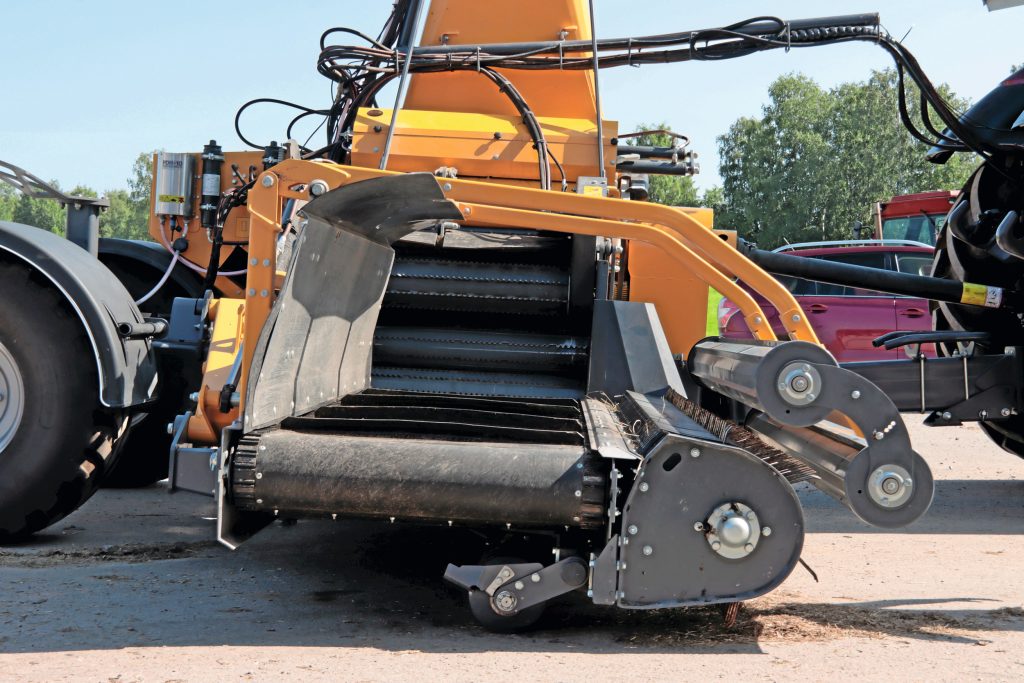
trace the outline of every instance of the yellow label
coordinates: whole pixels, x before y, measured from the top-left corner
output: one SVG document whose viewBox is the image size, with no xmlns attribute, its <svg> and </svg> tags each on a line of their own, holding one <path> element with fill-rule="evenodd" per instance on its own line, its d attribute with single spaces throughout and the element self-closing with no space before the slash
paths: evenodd
<svg viewBox="0 0 1024 683">
<path fill-rule="evenodd" d="M 964 283 L 961 299 L 961 303 L 971 305 L 991 307 L 997 307 L 1001 304 L 1002 293 L 1000 288 L 970 283 Z"/>
<path fill-rule="evenodd" d="M 178 203 L 182 204 L 185 203 L 185 196 L 167 195 L 158 195 L 158 201 L 162 203 Z"/>
<path fill-rule="evenodd" d="M 588 185 L 582 187 L 582 194 L 585 196 L 596 196 L 600 197 L 604 195 L 605 188 L 600 185 Z"/>
</svg>

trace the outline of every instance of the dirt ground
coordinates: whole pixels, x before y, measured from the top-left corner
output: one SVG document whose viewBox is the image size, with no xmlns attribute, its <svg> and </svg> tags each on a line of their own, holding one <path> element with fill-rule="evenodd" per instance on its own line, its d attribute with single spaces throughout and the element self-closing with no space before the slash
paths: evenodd
<svg viewBox="0 0 1024 683">
<path fill-rule="evenodd" d="M 814 489 L 800 489 L 810 527 L 803 555 L 821 582 L 799 567 L 777 592 L 746 604 L 735 629 L 725 631 L 716 610 L 629 612 L 587 605 L 583 599 L 568 599 L 550 607 L 538 629 L 526 635 L 500 636 L 480 631 L 469 616 L 464 597 L 439 579 L 464 531 L 353 522 L 302 522 L 295 526 L 273 525 L 235 553 L 215 545 L 212 503 L 187 493 L 168 495 L 163 485 L 135 491 L 103 491 L 78 512 L 25 545 L 0 549 L 0 680 L 36 681 L 411 680 L 694 680 L 755 678 L 759 680 L 1024 680 L 1024 461 L 996 449 L 975 427 L 926 430 L 907 415 L 916 448 L 929 461 L 937 480 L 936 500 L 927 517 L 901 534 L 875 531 Z"/>
</svg>

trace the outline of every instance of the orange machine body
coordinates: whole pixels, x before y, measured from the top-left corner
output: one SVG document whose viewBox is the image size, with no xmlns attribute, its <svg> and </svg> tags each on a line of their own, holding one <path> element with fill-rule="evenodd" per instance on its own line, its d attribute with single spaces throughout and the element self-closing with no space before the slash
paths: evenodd
<svg viewBox="0 0 1024 683">
<path fill-rule="evenodd" d="M 276 257 L 284 201 L 305 201 L 315 180 L 331 188 L 401 172 L 436 172 L 440 189 L 463 210 L 466 225 L 496 226 L 593 235 L 621 240 L 625 247 L 613 265 L 622 265 L 614 292 L 621 297 L 654 303 L 674 354 L 685 353 L 706 334 L 707 297 L 709 285 L 736 302 L 757 338 L 776 339 L 757 301 L 734 281 L 740 278 L 782 312 L 790 338 L 818 341 L 789 292 L 713 232 L 711 209 L 682 209 L 623 199 L 618 197 L 615 167 L 616 122 L 604 121 L 605 191 L 576 181 L 600 177 L 593 73 L 586 71 L 510 71 L 505 72 L 535 112 L 552 154 L 564 164 L 567 189 L 553 168 L 551 190 L 540 190 L 536 151 L 518 113 L 490 80 L 470 71 L 413 75 L 404 107 L 399 114 L 386 170 L 377 169 L 392 118 L 390 109 L 361 109 L 354 128 L 350 164 L 287 159 L 263 172 L 259 153 L 225 153 L 221 190 L 239 186 L 232 165 L 246 180 L 255 179 L 247 204 L 232 211 L 225 227 L 225 241 L 245 243 L 247 270 L 244 287 L 222 277 L 217 285 L 226 296 L 245 299 L 217 307 L 211 330 L 218 347 L 208 361 L 197 408 L 188 430 L 191 440 L 209 444 L 244 408 L 245 382 L 256 351 L 256 342 L 268 318 L 281 280 Z M 590 38 L 590 20 L 585 0 L 522 0 L 513 14 L 496 15 L 493 4 L 476 0 L 434 0 L 424 24 L 423 44 L 466 44 Z M 226 414 L 216 411 L 233 356 L 242 353 L 236 406 Z M 188 260 L 205 267 L 210 253 L 207 237 L 190 225 Z M 173 238 L 155 217 L 150 224 L 151 235 L 165 242 Z"/>
</svg>

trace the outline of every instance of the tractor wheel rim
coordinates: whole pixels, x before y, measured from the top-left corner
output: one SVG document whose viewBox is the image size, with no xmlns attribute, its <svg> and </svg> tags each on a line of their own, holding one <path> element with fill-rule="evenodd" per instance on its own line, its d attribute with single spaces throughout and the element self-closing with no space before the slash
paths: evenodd
<svg viewBox="0 0 1024 683">
<path fill-rule="evenodd" d="M 17 363 L 7 348 L 0 342 L 0 454 L 4 451 L 14 438 L 18 430 L 24 412 L 24 385 L 21 373 Z"/>
</svg>

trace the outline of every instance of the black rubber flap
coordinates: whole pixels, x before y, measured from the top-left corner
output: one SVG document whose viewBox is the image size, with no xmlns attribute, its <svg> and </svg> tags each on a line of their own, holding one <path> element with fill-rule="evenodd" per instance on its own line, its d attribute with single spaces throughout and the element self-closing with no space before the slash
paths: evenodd
<svg viewBox="0 0 1024 683">
<path fill-rule="evenodd" d="M 445 199 L 434 178 L 428 174 L 408 174 L 359 182 L 333 190 L 308 204 L 303 211 L 309 220 L 298 237 L 285 282 L 258 343 L 256 359 L 250 371 L 244 430 L 249 431 L 277 424 L 287 417 L 300 415 L 369 386 L 373 334 L 394 258 L 393 242 L 407 233 L 443 220 L 456 220 L 462 217 L 455 205 Z"/>
</svg>

